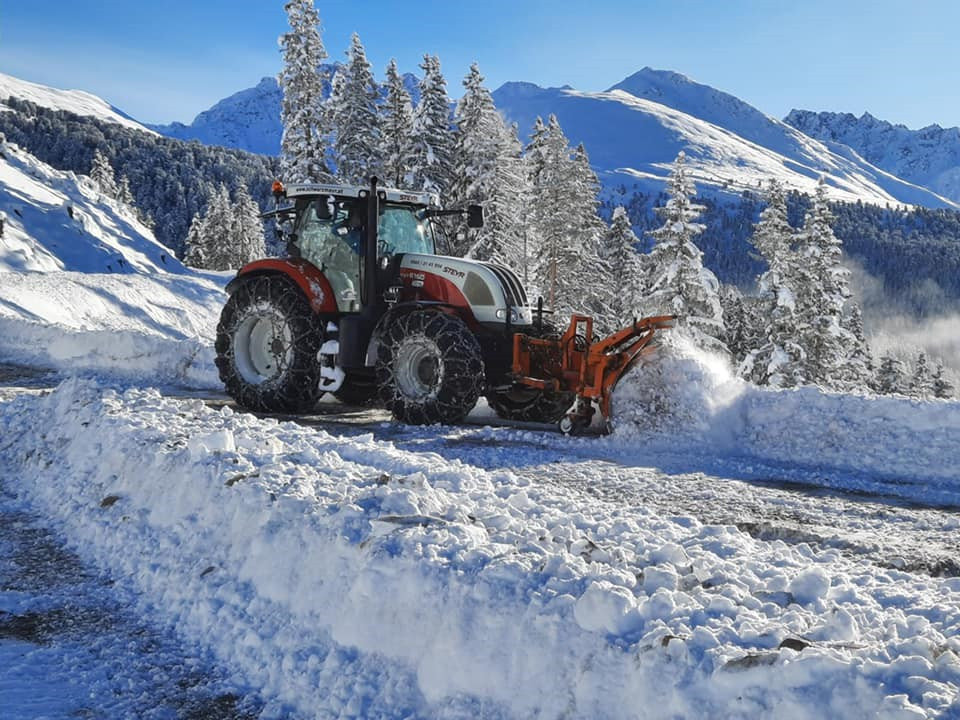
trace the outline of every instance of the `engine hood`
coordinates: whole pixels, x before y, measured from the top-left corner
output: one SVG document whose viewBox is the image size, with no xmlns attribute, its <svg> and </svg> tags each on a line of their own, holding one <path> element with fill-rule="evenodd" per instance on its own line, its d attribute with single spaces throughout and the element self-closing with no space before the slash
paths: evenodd
<svg viewBox="0 0 960 720">
<path fill-rule="evenodd" d="M 402 282 L 409 287 L 422 287 L 427 295 L 455 292 L 468 306 L 478 321 L 485 323 L 506 323 L 508 316 L 512 325 L 531 325 L 533 321 L 532 312 L 524 288 L 515 274 L 507 268 L 494 264 L 454 257 L 414 254 L 405 254 L 401 259 L 400 271 Z M 432 299 L 449 301 L 450 297 L 436 297 Z"/>
</svg>

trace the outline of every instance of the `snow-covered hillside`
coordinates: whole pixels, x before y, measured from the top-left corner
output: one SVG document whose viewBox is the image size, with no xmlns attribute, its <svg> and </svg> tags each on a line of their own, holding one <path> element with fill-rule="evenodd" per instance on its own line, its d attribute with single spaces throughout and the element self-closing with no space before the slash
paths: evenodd
<svg viewBox="0 0 960 720">
<path fill-rule="evenodd" d="M 834 153 L 823 144 L 731 96 L 692 81 L 679 74 L 645 69 L 603 93 L 586 93 L 567 88 L 543 88 L 527 83 L 508 83 L 493 93 L 498 108 L 524 131 L 529 132 L 536 118 L 556 114 L 564 131 L 573 144 L 583 142 L 606 187 L 636 183 L 660 188 L 668 173 L 669 164 L 682 149 L 687 154 L 689 170 L 700 190 L 734 192 L 757 188 L 771 178 L 778 178 L 786 187 L 811 193 L 820 175 L 826 175 L 833 199 L 863 202 L 878 204 L 900 203 L 939 207 L 957 207 L 928 190 L 897 178 L 856 157 Z"/>
<path fill-rule="evenodd" d="M 0 242 L 0 271 L 45 271 L 62 270 L 119 273 L 168 271 L 182 273 L 184 268 L 171 251 L 156 240 L 150 230 L 137 220 L 133 211 L 102 195 L 88 177 L 57 171 L 12 144 L 4 144 L 0 149 L 0 211 L 6 215 L 5 229 Z"/>
<path fill-rule="evenodd" d="M 784 121 L 806 134 L 828 143 L 840 143 L 850 147 L 869 162 L 905 180 L 927 187 L 945 197 L 960 203 L 960 127 L 944 128 L 934 124 L 916 131 L 878 119 L 866 112 L 859 118 L 849 113 L 819 112 L 792 110 Z"/>
<path fill-rule="evenodd" d="M 26 81 L 0 73 L 0 102 L 11 97 L 27 101 L 43 107 L 72 113 L 82 116 L 89 116 L 115 123 L 137 130 L 153 134 L 154 132 L 98 97 L 87 92 L 76 90 L 61 90 Z"/>
<path fill-rule="evenodd" d="M 193 385 L 216 384 L 212 353 L 212 337 L 221 305 L 226 274 L 198 273 L 187 268 L 138 221 L 130 209 L 102 196 L 88 177 L 56 171 L 8 142 L 0 148 L 0 211 L 5 221 L 0 243 L 0 360 L 65 369 L 106 370 L 116 374 Z"/>
</svg>

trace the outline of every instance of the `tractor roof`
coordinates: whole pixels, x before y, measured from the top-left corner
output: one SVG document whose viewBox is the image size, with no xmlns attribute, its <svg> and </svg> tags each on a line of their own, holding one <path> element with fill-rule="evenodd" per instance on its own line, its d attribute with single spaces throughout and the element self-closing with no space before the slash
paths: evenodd
<svg viewBox="0 0 960 720">
<path fill-rule="evenodd" d="M 364 197 L 370 193 L 370 186 L 358 186 L 327 184 L 293 184 L 286 187 L 286 196 L 290 198 L 300 196 L 329 195 L 343 197 Z M 436 193 L 411 191 L 388 188 L 377 188 L 381 198 L 389 202 L 405 203 L 429 206 L 439 206 L 439 197 Z"/>
</svg>

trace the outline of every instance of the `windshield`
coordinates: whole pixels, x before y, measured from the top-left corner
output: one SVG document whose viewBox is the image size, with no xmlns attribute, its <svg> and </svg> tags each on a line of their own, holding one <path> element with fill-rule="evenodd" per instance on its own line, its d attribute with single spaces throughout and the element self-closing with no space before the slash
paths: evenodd
<svg viewBox="0 0 960 720">
<path fill-rule="evenodd" d="M 378 234 L 380 255 L 389 255 L 405 253 L 435 254 L 434 236 L 429 221 L 417 219 L 415 209 L 408 206 L 392 206 L 388 205 L 382 210 Z"/>
</svg>

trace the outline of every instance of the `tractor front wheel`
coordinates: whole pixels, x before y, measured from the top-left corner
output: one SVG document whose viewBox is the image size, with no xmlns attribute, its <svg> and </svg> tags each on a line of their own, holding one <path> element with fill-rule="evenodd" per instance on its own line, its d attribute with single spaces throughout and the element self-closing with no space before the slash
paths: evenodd
<svg viewBox="0 0 960 720">
<path fill-rule="evenodd" d="M 458 316 L 431 310 L 416 310 L 395 319 L 381 332 L 376 370 L 381 399 L 397 420 L 411 424 L 458 423 L 475 407 L 484 385 L 484 366 L 479 342 Z"/>
<path fill-rule="evenodd" d="M 317 355 L 322 339 L 322 328 L 305 297 L 296 286 L 284 277 L 267 275 L 251 278 L 234 291 L 223 309 L 217 330 L 216 347 L 216 364 L 227 391 L 239 405 L 250 410 L 283 413 L 303 413 L 312 409 L 322 394 L 319 389 L 320 371 Z"/>
</svg>

